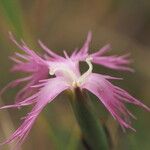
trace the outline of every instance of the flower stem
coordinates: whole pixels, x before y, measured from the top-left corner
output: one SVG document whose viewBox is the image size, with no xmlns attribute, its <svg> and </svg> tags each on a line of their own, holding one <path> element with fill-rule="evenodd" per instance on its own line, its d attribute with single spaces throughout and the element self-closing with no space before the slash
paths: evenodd
<svg viewBox="0 0 150 150">
<path fill-rule="evenodd" d="M 93 110 L 90 102 L 89 104 L 90 100 L 85 91 L 82 91 L 78 88 L 77 87 L 74 91 L 73 96 L 71 103 L 74 113 L 81 130 L 82 134 L 82 142 L 86 149 L 91 150 L 108 150 L 108 144 L 106 136 L 102 126 L 101 127 L 100 121 L 97 116 L 94 112 L 94 108 Z"/>
</svg>

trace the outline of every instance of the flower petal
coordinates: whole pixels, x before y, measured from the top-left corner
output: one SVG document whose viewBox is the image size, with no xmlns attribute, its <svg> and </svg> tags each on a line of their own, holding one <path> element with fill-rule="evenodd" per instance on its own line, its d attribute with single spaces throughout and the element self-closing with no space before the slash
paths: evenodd
<svg viewBox="0 0 150 150">
<path fill-rule="evenodd" d="M 104 105 L 112 115 L 118 121 L 122 127 L 129 128 L 133 129 L 130 123 L 129 116 L 133 117 L 133 116 L 125 106 L 124 103 L 128 102 L 139 106 L 144 108 L 149 111 L 150 111 L 150 108 L 149 108 L 139 101 L 134 98 L 128 93 L 124 90 L 112 84 L 102 75 L 97 74 L 93 73 L 88 78 L 85 84 L 82 85 L 82 88 L 89 90 L 91 92 L 99 98 Z"/>
<path fill-rule="evenodd" d="M 111 50 L 111 46 L 112 45 L 108 44 L 106 45 L 96 52 L 92 54 L 92 57 L 100 56 Z"/>
<path fill-rule="evenodd" d="M 34 90 L 36 89 L 31 88 L 31 87 L 39 82 L 39 80 L 48 78 L 49 71 L 49 67 L 47 63 L 47 60 L 45 60 L 40 56 L 39 55 L 29 48 L 23 40 L 21 40 L 21 43 L 18 43 L 12 34 L 10 32 L 10 37 L 13 42 L 24 52 L 25 52 L 25 54 L 21 54 L 16 52 L 15 55 L 10 57 L 15 63 L 12 68 L 11 71 L 16 71 L 28 73 L 32 74 L 29 76 L 31 77 L 21 78 L 23 79 L 18 79 L 9 83 L 6 87 L 1 90 L 1 94 L 2 93 L 7 89 L 10 87 L 13 87 L 21 82 L 25 81 L 29 81 L 28 82 L 23 89 L 20 90 L 16 96 L 16 102 L 23 100 L 28 97 L 28 96 L 33 94 L 38 91 Z"/>
<path fill-rule="evenodd" d="M 97 64 L 113 69 L 117 70 L 126 71 L 134 72 L 134 70 L 126 65 L 130 64 L 130 60 L 128 59 L 129 55 L 129 54 L 124 55 L 120 56 L 96 56 L 93 54 L 91 55 L 92 59 L 92 62 L 96 64 Z"/>
<path fill-rule="evenodd" d="M 35 96 L 32 97 L 34 98 L 28 98 L 31 100 L 35 99 L 36 99 L 36 103 L 32 110 L 24 119 L 25 119 L 24 121 L 18 129 L 4 142 L 1 145 L 14 142 L 16 143 L 16 147 L 14 148 L 18 148 L 24 141 L 29 132 L 38 116 L 43 109 L 47 104 L 48 103 L 52 101 L 55 97 L 63 91 L 67 89 L 68 87 L 68 86 L 62 78 L 52 78 L 54 79 L 50 79 L 46 81 L 45 80 L 45 84 Z M 18 108 L 17 104 L 16 105 Z M 26 101 L 27 103 L 27 100 Z"/>
<path fill-rule="evenodd" d="M 92 32 L 89 31 L 87 37 L 87 38 L 81 49 L 77 52 L 77 50 L 74 51 L 71 56 L 71 59 L 76 60 L 80 60 L 81 61 L 85 60 L 88 55 L 89 46 L 91 42 L 92 38 Z"/>
<path fill-rule="evenodd" d="M 27 76 L 29 77 L 26 77 L 14 80 L 15 81 L 12 81 L 5 86 L 0 92 L 0 97 L 8 88 L 12 88 L 23 82 L 28 81 L 33 77 L 31 76 Z"/>
<path fill-rule="evenodd" d="M 44 51 L 48 53 L 51 57 L 56 59 L 56 60 L 60 59 L 58 60 L 64 60 L 64 57 L 60 56 L 59 55 L 55 53 L 43 44 L 43 42 L 39 40 L 40 41 L 38 41 L 40 45 L 43 49 Z"/>
<path fill-rule="evenodd" d="M 10 57 L 12 60 L 16 62 L 17 63 L 13 66 L 12 71 L 30 72 L 36 72 L 44 68 L 45 70 L 46 66 L 48 70 L 47 62 L 38 55 L 26 45 L 24 41 L 20 41 L 23 43 L 19 44 L 15 39 L 14 37 L 10 32 L 10 37 L 13 42 L 22 50 L 26 53 L 25 54 L 15 53 L 15 56 Z"/>
<path fill-rule="evenodd" d="M 81 49 L 80 48 L 79 54 L 84 54 L 88 53 L 90 42 L 91 44 L 92 36 L 92 32 L 89 31 L 87 37 L 87 38 L 84 44 Z"/>
</svg>

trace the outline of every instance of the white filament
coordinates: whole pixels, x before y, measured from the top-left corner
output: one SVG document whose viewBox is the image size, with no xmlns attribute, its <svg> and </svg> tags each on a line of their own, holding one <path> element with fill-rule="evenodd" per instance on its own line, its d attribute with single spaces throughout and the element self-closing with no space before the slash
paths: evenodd
<svg viewBox="0 0 150 150">
<path fill-rule="evenodd" d="M 85 73 L 80 76 L 76 82 L 77 82 L 76 85 L 79 86 L 83 83 L 92 72 L 93 68 L 93 66 L 91 62 L 92 58 L 90 57 L 89 56 L 86 60 L 87 64 L 88 64 L 89 68 Z"/>
</svg>

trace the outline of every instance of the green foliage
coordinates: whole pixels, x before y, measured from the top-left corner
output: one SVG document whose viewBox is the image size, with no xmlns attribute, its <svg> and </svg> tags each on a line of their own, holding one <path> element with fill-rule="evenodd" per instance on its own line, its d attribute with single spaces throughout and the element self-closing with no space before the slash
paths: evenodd
<svg viewBox="0 0 150 150">
<path fill-rule="evenodd" d="M 104 150 L 108 150 L 109 148 L 108 143 L 105 132 L 100 122 L 100 121 L 90 103 L 88 102 L 90 102 L 89 98 L 86 93 L 82 91 L 78 88 L 77 87 L 74 93 L 74 96 L 71 102 L 76 118 L 81 129 L 82 136 L 81 139 L 83 141 L 84 145 L 88 146 L 90 150 L 100 150 L 100 149 Z"/>
<path fill-rule="evenodd" d="M 18 37 L 21 37 L 22 35 L 22 21 L 21 10 L 18 0 L 0 0 L 0 6 L 3 17 L 7 20 L 8 25 L 10 25 L 11 29 L 11 31 L 14 31 Z"/>
</svg>

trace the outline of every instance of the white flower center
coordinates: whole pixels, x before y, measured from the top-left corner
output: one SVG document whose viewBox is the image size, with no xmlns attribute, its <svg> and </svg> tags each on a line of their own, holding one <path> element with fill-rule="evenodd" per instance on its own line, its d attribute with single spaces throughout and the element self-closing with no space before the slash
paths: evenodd
<svg viewBox="0 0 150 150">
<path fill-rule="evenodd" d="M 49 72 L 50 75 L 54 75 L 55 74 L 57 76 L 58 71 L 61 75 L 62 76 L 68 80 L 66 81 L 70 84 L 71 84 L 72 87 L 80 87 L 82 83 L 83 84 L 84 83 L 88 76 L 92 73 L 93 67 L 92 63 L 91 62 L 92 58 L 91 57 L 87 57 L 89 58 L 86 58 L 86 63 L 88 64 L 89 68 L 87 71 L 80 76 L 79 76 L 68 67 L 67 67 L 64 65 L 58 65 L 57 67 L 53 68 L 51 67 L 50 71 Z"/>
</svg>

